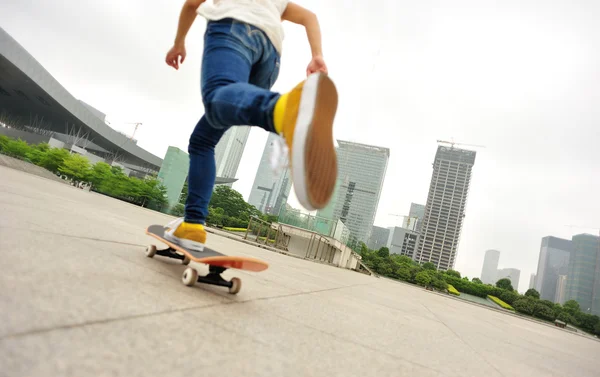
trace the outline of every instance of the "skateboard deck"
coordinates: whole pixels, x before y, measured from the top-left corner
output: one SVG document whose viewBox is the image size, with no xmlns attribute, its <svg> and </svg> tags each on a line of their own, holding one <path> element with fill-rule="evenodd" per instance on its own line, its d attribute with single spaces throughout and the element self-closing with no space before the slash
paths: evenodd
<svg viewBox="0 0 600 377">
<path fill-rule="evenodd" d="M 146 250 L 146 256 L 151 258 L 157 255 L 180 260 L 185 266 L 192 261 L 209 265 L 209 274 L 205 276 L 198 276 L 198 271 L 189 266 L 184 272 L 182 276 L 182 280 L 185 285 L 192 286 L 197 282 L 228 287 L 230 292 L 234 294 L 239 292 L 241 285 L 241 280 L 238 278 L 233 278 L 229 281 L 225 280 L 221 277 L 221 273 L 230 268 L 244 270 L 259 272 L 268 268 L 268 263 L 255 258 L 238 256 L 228 256 L 206 247 L 201 251 L 190 250 L 174 243 L 164 238 L 166 228 L 161 225 L 151 225 L 146 230 L 146 234 L 153 237 L 167 245 L 167 249 L 158 250 L 155 245 L 149 245 Z"/>
</svg>

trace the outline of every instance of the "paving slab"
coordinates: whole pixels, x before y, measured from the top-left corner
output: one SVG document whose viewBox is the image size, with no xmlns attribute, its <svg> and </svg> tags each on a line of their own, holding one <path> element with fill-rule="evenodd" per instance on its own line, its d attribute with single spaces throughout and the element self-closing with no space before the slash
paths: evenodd
<svg viewBox="0 0 600 377">
<path fill-rule="evenodd" d="M 417 287 L 279 254 L 214 234 L 208 235 L 211 246 L 227 254 L 252 256 L 266 260 L 271 268 L 261 273 L 227 270 L 226 277 L 239 276 L 243 282 L 242 292 L 232 297 L 224 288 L 202 285 L 186 288 L 179 279 L 186 266 L 163 257 L 145 258 L 145 245 L 158 242 L 143 233 L 149 224 L 169 222 L 172 217 L 11 169 L 0 167 L 0 319 L 0 376 L 146 376 L 150 375 L 309 376 L 598 376 L 600 342 L 548 326 L 434 294 Z M 202 272 L 207 267 L 195 265 Z"/>
</svg>

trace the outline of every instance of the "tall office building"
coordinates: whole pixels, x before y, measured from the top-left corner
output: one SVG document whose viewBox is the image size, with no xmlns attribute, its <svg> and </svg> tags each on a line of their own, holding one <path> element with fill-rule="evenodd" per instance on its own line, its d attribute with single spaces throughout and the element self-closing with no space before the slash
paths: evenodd
<svg viewBox="0 0 600 377">
<path fill-rule="evenodd" d="M 565 298 L 566 296 L 566 292 L 567 276 L 565 275 L 559 275 L 557 280 L 556 291 L 554 302 L 562 305 L 566 302 Z"/>
<path fill-rule="evenodd" d="M 598 315 L 600 315 L 600 237 L 588 234 L 580 234 L 572 237 L 573 249 L 570 256 L 566 287 L 566 301 L 571 300 L 577 301 L 580 305 L 582 311 Z"/>
<path fill-rule="evenodd" d="M 390 153 L 388 148 L 373 146 L 338 140 L 337 154 L 338 158 L 338 179 L 332 200 L 329 206 L 318 212 L 317 216 L 331 218 L 335 221 L 341 220 L 350 231 L 353 238 L 357 241 L 367 242 L 373 225 L 383 185 Z"/>
<path fill-rule="evenodd" d="M 376 226 L 373 226 L 367 245 L 371 250 L 378 250 L 382 247 L 389 247 L 387 244 L 389 236 L 390 229 Z"/>
<path fill-rule="evenodd" d="M 411 203 L 409 214 L 407 218 L 404 218 L 402 227 L 408 229 L 413 230 L 420 233 L 425 212 L 425 205 L 418 204 L 414 203 Z"/>
<path fill-rule="evenodd" d="M 538 263 L 535 289 L 539 292 L 542 299 L 549 300 L 555 302 L 557 291 L 557 282 L 560 275 L 567 275 L 569 266 L 569 258 L 573 249 L 572 241 L 550 236 L 542 238 Z"/>
<path fill-rule="evenodd" d="M 532 289 L 533 287 L 535 290 L 536 278 L 536 274 L 532 273 L 530 277 L 530 281 L 529 284 L 528 289 Z"/>
<path fill-rule="evenodd" d="M 217 145 L 215 149 L 216 175 L 223 178 L 235 178 L 250 131 L 250 126 L 235 126 L 226 131 Z"/>
<path fill-rule="evenodd" d="M 387 242 L 387 246 L 390 250 L 390 254 L 397 254 L 407 256 L 413 259 L 416 248 L 418 241 L 419 234 L 415 231 L 409 229 L 397 227 L 390 227 L 389 230 L 389 237 Z"/>
<path fill-rule="evenodd" d="M 452 147 L 439 146 L 433 164 L 433 170 L 420 239 L 414 259 L 419 263 L 432 262 L 440 270 L 452 269 L 454 265 L 462 227 L 470 182 L 472 168 L 475 162 L 476 152 Z"/>
<path fill-rule="evenodd" d="M 484 284 L 490 284 L 494 285 L 497 281 L 497 276 L 498 266 L 500 255 L 500 251 L 496 250 L 487 250 L 485 253 L 484 260 L 482 268 L 481 279 Z"/>
<path fill-rule="evenodd" d="M 165 155 L 164 159 L 157 177 L 161 183 L 165 186 L 167 197 L 167 206 L 166 210 L 168 211 L 179 202 L 182 189 L 188 176 L 189 164 L 189 155 L 185 152 L 178 148 L 173 146 L 169 146 Z"/>
<path fill-rule="evenodd" d="M 519 286 L 520 274 L 520 270 L 513 268 L 507 268 L 503 269 L 499 269 L 497 273 L 497 280 L 504 279 L 502 278 L 507 278 L 510 280 L 514 290 L 518 290 Z"/>
<path fill-rule="evenodd" d="M 285 207 L 292 185 L 292 181 L 289 168 L 284 168 L 277 176 L 273 170 L 270 161 L 271 156 L 276 143 L 279 141 L 276 139 L 281 137 L 276 134 L 270 132 L 266 143 L 248 200 L 249 204 L 253 205 L 260 211 L 267 214 L 278 215 L 282 207 Z"/>
</svg>

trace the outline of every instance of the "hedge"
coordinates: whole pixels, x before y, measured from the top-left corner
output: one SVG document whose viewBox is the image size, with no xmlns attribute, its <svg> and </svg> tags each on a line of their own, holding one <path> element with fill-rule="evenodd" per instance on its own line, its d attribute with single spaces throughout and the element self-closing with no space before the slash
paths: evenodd
<svg viewBox="0 0 600 377">
<path fill-rule="evenodd" d="M 227 227 L 224 227 L 223 229 L 227 231 L 241 232 L 244 231 L 244 232 L 248 229 L 246 228 Z"/>
<path fill-rule="evenodd" d="M 458 296 L 460 296 L 460 292 L 457 291 L 452 285 L 448 284 L 448 289 L 447 287 L 448 293 Z"/>
<path fill-rule="evenodd" d="M 510 311 L 515 311 L 515 309 L 510 305 L 506 303 L 500 299 L 494 296 L 490 295 L 487 296 L 487 297 L 500 306 L 505 309 L 512 310 Z"/>
</svg>

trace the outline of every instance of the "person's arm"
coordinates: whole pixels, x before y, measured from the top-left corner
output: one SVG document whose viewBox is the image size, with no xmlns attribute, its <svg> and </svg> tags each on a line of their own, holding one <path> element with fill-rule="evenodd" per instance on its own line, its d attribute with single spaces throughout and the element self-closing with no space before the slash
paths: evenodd
<svg viewBox="0 0 600 377">
<path fill-rule="evenodd" d="M 320 26 L 316 15 L 312 12 L 290 1 L 282 15 L 282 20 L 291 22 L 305 27 L 308 41 L 311 49 L 312 59 L 308 66 L 306 71 L 307 75 L 317 72 L 329 73 L 323 58 Z"/>
<path fill-rule="evenodd" d="M 282 16 L 282 19 L 305 27 L 308 40 L 311 50 L 312 56 L 322 56 L 321 35 L 320 26 L 316 15 L 309 10 L 304 8 L 299 5 L 292 2 L 289 2 Z"/>
<path fill-rule="evenodd" d="M 166 63 L 176 69 L 179 69 L 179 64 L 184 62 L 186 56 L 185 43 L 185 39 L 191 27 L 197 16 L 197 8 L 206 0 L 186 0 L 181 10 L 179 18 L 178 27 L 174 43 L 174 45 L 167 54 Z"/>
<path fill-rule="evenodd" d="M 185 45 L 185 39 L 197 15 L 197 10 L 199 7 L 205 0 L 186 0 L 181 10 L 179 20 L 178 27 L 174 44 L 177 45 Z"/>
</svg>

